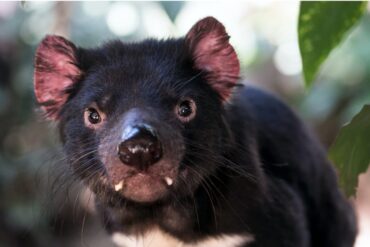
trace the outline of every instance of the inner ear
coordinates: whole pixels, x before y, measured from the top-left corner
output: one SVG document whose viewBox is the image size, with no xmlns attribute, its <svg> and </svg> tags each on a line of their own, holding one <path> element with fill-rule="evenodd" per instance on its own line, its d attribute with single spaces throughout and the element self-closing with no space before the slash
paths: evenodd
<svg viewBox="0 0 370 247">
<path fill-rule="evenodd" d="M 38 47 L 36 51 L 34 75 L 34 90 L 37 101 L 41 106 L 48 118 L 55 120 L 59 118 L 59 112 L 67 100 L 69 95 L 68 90 L 78 82 L 82 74 L 82 73 L 77 64 L 77 57 L 76 59 L 77 50 L 76 46 L 71 42 L 60 36 L 51 35 L 44 38 Z"/>
<path fill-rule="evenodd" d="M 221 97 L 224 100 L 228 99 L 231 94 L 233 88 L 236 84 L 239 78 L 240 66 L 236 52 L 229 42 L 229 37 L 223 25 L 213 17 L 206 17 L 195 24 L 188 33 L 185 38 L 186 45 L 189 50 L 193 60 L 195 68 L 205 72 L 207 81 L 218 93 Z"/>
</svg>

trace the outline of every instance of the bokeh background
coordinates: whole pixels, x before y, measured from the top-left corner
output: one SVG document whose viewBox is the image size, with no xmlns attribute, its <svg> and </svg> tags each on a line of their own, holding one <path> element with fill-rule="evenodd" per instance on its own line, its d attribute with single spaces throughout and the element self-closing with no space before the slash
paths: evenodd
<svg viewBox="0 0 370 247">
<path fill-rule="evenodd" d="M 125 41 L 135 41 L 148 37 L 165 38 L 183 36 L 197 20 L 209 15 L 214 16 L 224 23 L 231 37 L 231 42 L 238 52 L 242 67 L 243 82 L 264 88 L 281 97 L 297 111 L 300 116 L 310 124 L 326 147 L 332 143 L 340 127 L 361 109 L 362 105 L 370 102 L 370 14 L 366 13 L 360 24 L 351 32 L 349 36 L 331 55 L 323 67 L 314 86 L 308 90 L 304 88 L 301 73 L 301 63 L 297 39 L 297 20 L 300 2 L 255 1 L 244 2 L 65 2 L 0 2 L 0 247 L 87 246 L 112 246 L 94 213 L 89 193 L 82 188 L 80 184 L 71 180 L 67 165 L 63 159 L 55 125 L 42 120 L 36 106 L 32 89 L 34 51 L 41 39 L 47 34 L 57 34 L 65 36 L 79 46 L 92 47 L 114 38 L 120 38 Z M 355 247 L 370 246 L 370 174 L 360 176 L 360 185 L 356 200 L 352 199 L 359 215 L 359 235 Z"/>
</svg>

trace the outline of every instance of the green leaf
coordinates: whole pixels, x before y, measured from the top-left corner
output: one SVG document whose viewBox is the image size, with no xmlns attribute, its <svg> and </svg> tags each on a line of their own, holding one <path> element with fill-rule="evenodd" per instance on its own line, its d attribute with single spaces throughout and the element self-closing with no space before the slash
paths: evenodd
<svg viewBox="0 0 370 247">
<path fill-rule="evenodd" d="M 363 15 L 367 5 L 367 2 L 362 1 L 358 2 L 345 2 L 325 1 L 315 2 L 301 2 L 300 8 L 298 28 L 299 43 L 303 66 L 303 70 L 305 81 L 307 86 L 310 86 L 314 80 L 320 66 L 330 53 L 332 49 L 336 47 L 341 41 L 350 28 L 354 26 L 360 19 Z"/>
<path fill-rule="evenodd" d="M 360 173 L 366 172 L 367 169 L 370 163 L 370 105 L 365 105 L 360 112 L 352 119 L 350 123 L 342 127 L 336 139 L 329 152 L 329 157 L 337 167 L 339 171 L 339 183 L 347 195 L 348 196 L 354 195 L 358 181 L 358 177 Z"/>
</svg>

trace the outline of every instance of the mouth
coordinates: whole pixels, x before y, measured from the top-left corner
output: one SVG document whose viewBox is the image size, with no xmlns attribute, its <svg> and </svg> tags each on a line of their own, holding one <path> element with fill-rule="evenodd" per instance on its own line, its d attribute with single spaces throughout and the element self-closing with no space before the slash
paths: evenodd
<svg viewBox="0 0 370 247">
<path fill-rule="evenodd" d="M 125 180 L 123 178 L 121 181 L 114 185 L 114 190 L 117 192 L 121 191 L 122 190 L 123 190 L 125 184 Z M 169 188 L 173 183 L 173 179 L 168 176 L 167 176 L 162 179 L 167 185 Z M 138 176 L 146 176 L 146 175 L 139 173 Z M 127 179 L 129 179 L 128 177 Z"/>
<path fill-rule="evenodd" d="M 111 173 L 109 184 L 110 188 L 117 194 L 121 196 L 126 199 L 137 202 L 148 203 L 152 202 L 157 201 L 164 198 L 168 195 L 175 185 L 176 181 L 176 172 L 173 168 L 172 170 L 168 170 L 164 173 L 160 174 L 148 171 L 132 171 L 128 173 L 121 173 L 119 172 Z"/>
</svg>

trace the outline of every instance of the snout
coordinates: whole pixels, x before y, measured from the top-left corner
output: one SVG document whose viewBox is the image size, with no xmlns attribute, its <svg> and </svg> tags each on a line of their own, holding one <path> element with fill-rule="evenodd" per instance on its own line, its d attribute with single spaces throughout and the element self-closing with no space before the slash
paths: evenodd
<svg viewBox="0 0 370 247">
<path fill-rule="evenodd" d="M 108 132 L 107 136 L 102 141 L 99 147 L 99 156 L 106 171 L 107 178 L 107 184 L 115 194 L 131 201 L 148 203 L 166 199 L 173 191 L 177 190 L 179 183 L 179 167 L 183 153 L 179 135 L 175 135 L 175 130 L 170 128 L 165 128 L 166 125 L 162 123 L 161 115 L 148 109 L 133 108 L 126 112 Z"/>
<path fill-rule="evenodd" d="M 149 125 L 142 124 L 140 125 L 126 126 L 123 132 L 122 139 L 121 143 L 118 146 L 118 154 L 120 161 L 126 165 L 134 167 L 139 170 L 146 170 L 161 159 L 163 154 L 162 145 L 155 130 Z"/>
</svg>

